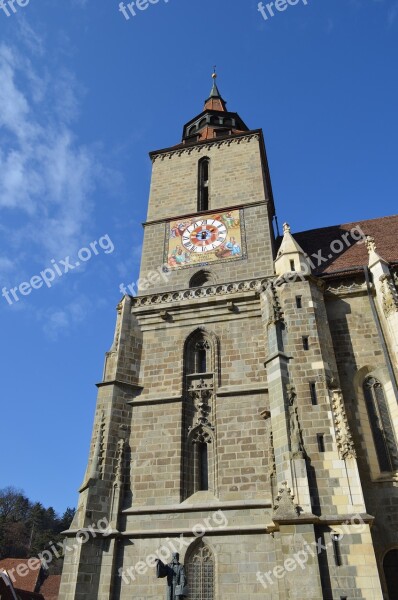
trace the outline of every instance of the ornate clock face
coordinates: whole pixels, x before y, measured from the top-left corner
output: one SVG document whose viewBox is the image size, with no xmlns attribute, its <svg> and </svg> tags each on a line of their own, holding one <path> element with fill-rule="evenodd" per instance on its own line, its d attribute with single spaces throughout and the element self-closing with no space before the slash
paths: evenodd
<svg viewBox="0 0 398 600">
<path fill-rule="evenodd" d="M 213 251 L 226 241 L 227 235 L 227 229 L 223 222 L 215 219 L 210 218 L 196 221 L 186 228 L 182 234 L 182 244 L 189 252 L 203 253 Z"/>
<path fill-rule="evenodd" d="M 173 270 L 196 267 L 218 262 L 246 259 L 246 248 L 243 217 L 243 212 L 238 209 L 209 213 L 174 220 L 166 224 L 165 236 L 164 259 L 168 270 Z"/>
</svg>

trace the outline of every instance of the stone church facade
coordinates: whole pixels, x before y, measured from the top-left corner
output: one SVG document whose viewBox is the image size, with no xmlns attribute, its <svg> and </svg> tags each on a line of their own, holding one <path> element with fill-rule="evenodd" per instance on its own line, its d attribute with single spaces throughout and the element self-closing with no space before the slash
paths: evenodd
<svg viewBox="0 0 398 600">
<path fill-rule="evenodd" d="M 115 339 L 105 361 L 103 381 L 98 384 L 98 398 L 89 460 L 73 524 L 67 534 L 76 549 L 66 553 L 59 600 L 160 600 L 166 598 L 165 580 L 154 576 L 157 556 L 167 563 L 176 549 L 185 568 L 192 600 L 264 599 L 391 600 L 398 598 L 398 393 L 398 279 L 397 216 L 292 234 L 286 223 L 282 236 L 275 235 L 275 208 L 262 130 L 250 130 L 236 113 L 229 112 L 215 82 L 202 113 L 185 125 L 180 145 L 150 153 L 153 169 L 142 257 L 139 295 L 125 295 L 118 306 Z"/>
</svg>

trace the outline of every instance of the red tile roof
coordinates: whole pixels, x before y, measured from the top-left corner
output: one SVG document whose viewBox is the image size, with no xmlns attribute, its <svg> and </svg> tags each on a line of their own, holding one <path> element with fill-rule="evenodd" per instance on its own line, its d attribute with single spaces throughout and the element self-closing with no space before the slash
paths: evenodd
<svg viewBox="0 0 398 600">
<path fill-rule="evenodd" d="M 35 558 L 28 559 L 22 558 L 10 558 L 6 559 L 0 560 L 0 570 L 5 569 L 8 573 L 11 580 L 15 588 L 31 592 L 35 592 L 38 586 L 38 582 L 42 567 L 39 559 Z M 31 562 L 28 564 L 29 561 L 36 561 L 35 563 Z M 33 568 L 31 567 L 39 566 L 39 568 Z M 17 571 L 18 568 L 19 574 Z"/>
<path fill-rule="evenodd" d="M 61 575 L 49 575 L 42 585 L 40 589 L 40 593 L 44 596 L 44 600 L 57 600 L 59 595 L 59 591 L 61 580 Z"/>
<path fill-rule="evenodd" d="M 374 237 L 379 255 L 389 262 L 398 262 L 398 215 L 391 216 L 310 230 L 293 234 L 294 238 L 313 261 L 315 268 L 313 272 L 319 275 L 332 273 L 338 271 L 351 271 L 368 264 L 368 254 L 366 246 L 362 241 L 355 241 L 355 237 L 359 237 L 361 231 L 366 235 Z M 350 231 L 354 231 L 354 238 L 348 235 L 346 243 L 342 236 Z M 326 262 L 318 260 L 319 250 Z M 340 248 L 339 240 L 343 243 L 344 247 L 340 252 L 336 251 Z M 334 241 L 338 242 L 330 248 Z"/>
</svg>

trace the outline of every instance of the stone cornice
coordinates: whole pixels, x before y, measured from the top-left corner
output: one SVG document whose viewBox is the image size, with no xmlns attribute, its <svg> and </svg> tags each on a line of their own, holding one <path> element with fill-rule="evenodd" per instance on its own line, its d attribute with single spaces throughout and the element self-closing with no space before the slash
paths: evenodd
<svg viewBox="0 0 398 600">
<path fill-rule="evenodd" d="M 138 538 L 151 537 L 155 538 L 168 537 L 180 537 L 181 535 L 188 538 L 198 538 L 199 536 L 192 531 L 189 527 L 183 527 L 179 528 L 162 529 L 146 530 L 133 530 L 120 533 L 121 537 L 134 538 Z M 270 525 L 265 524 L 218 527 L 213 529 L 206 530 L 205 533 L 206 537 L 211 536 L 216 536 L 238 534 L 244 534 L 271 533 L 275 528 L 273 523 L 268 524 Z"/>
<path fill-rule="evenodd" d="M 280 359 L 288 363 L 289 361 L 293 359 L 293 356 L 291 356 L 285 353 L 280 351 L 277 351 L 271 355 L 268 356 L 264 363 L 265 368 L 269 363 L 270 363 L 276 359 Z"/>
<path fill-rule="evenodd" d="M 142 398 L 138 397 L 135 399 L 127 401 L 127 404 L 134 406 L 138 406 L 151 405 L 160 404 L 175 403 L 182 402 L 182 395 L 177 396 L 173 396 L 161 397 L 163 396 Z"/>
<path fill-rule="evenodd" d="M 140 385 L 131 383 L 132 382 L 125 382 L 120 380 L 114 379 L 115 380 L 104 381 L 97 383 L 96 386 L 98 388 L 109 386 L 124 386 L 130 388 L 131 390 L 138 391 L 142 390 L 144 388 Z"/>
<path fill-rule="evenodd" d="M 196 144 L 191 146 L 180 146 L 175 149 L 171 148 L 150 153 L 150 157 L 154 163 L 159 157 L 162 161 L 166 158 L 170 158 L 175 155 L 181 156 L 183 154 L 190 154 L 194 152 L 199 153 L 212 147 L 220 147 L 224 145 L 230 145 L 235 143 L 239 144 L 243 142 L 248 142 L 254 139 L 260 140 L 261 130 L 254 130 L 254 131 L 242 134 L 236 134 L 232 136 L 219 139 L 216 138 L 205 142 Z"/>
<path fill-rule="evenodd" d="M 169 505 L 149 506 L 142 506 L 129 508 L 122 511 L 122 514 L 127 515 L 168 514 L 173 514 L 177 512 L 185 513 L 186 512 L 199 512 L 204 511 L 208 512 L 212 510 L 232 510 L 255 509 L 259 508 L 270 509 L 272 508 L 272 504 L 271 500 L 239 500 L 235 501 L 230 501 L 186 503 Z"/>
<path fill-rule="evenodd" d="M 260 293 L 265 285 L 273 276 L 272 277 L 247 280 L 223 284 L 216 284 L 209 286 L 198 288 L 186 289 L 173 292 L 167 292 L 135 297 L 132 301 L 132 309 L 139 307 L 146 307 L 164 304 L 171 304 L 188 300 L 202 299 L 205 298 L 210 299 L 216 296 L 226 296 L 245 292 Z"/>
<path fill-rule="evenodd" d="M 253 385 L 243 385 L 223 386 L 217 389 L 217 397 L 235 396 L 259 394 L 268 393 L 268 388 L 267 384 L 263 383 Z"/>
</svg>

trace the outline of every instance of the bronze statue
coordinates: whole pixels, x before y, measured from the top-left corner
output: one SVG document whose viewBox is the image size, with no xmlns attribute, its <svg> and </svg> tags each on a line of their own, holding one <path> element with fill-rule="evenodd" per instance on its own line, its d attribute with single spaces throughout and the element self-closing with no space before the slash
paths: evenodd
<svg viewBox="0 0 398 600">
<path fill-rule="evenodd" d="M 172 553 L 172 562 L 166 565 L 159 559 L 157 560 L 156 573 L 157 578 L 167 577 L 167 593 L 166 600 L 183 600 L 187 594 L 187 581 L 184 566 L 179 561 L 179 553 Z"/>
</svg>

